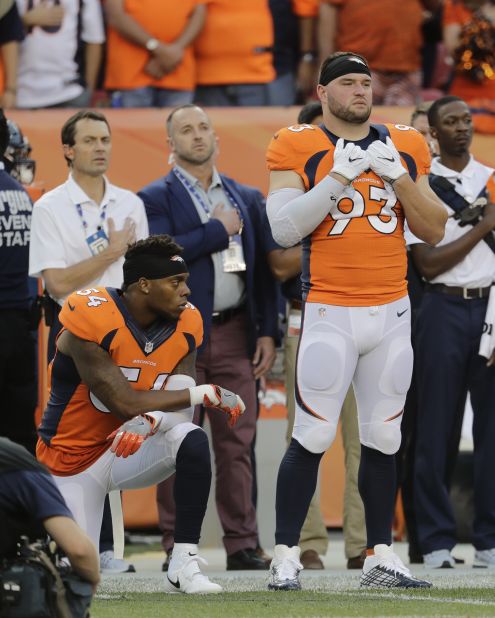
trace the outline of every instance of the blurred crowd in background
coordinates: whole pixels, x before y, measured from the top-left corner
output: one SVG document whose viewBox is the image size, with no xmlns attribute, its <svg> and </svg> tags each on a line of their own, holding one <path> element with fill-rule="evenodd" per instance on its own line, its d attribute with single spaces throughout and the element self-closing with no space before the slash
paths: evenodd
<svg viewBox="0 0 495 618">
<path fill-rule="evenodd" d="M 351 50 L 366 57 L 373 72 L 374 103 L 386 105 L 415 105 L 422 100 L 431 101 L 447 93 L 462 97 L 483 114 L 484 131 L 491 130 L 495 84 L 495 5 L 493 0 L 367 0 L 190 0 L 39 0 L 1 0 L 0 5 L 0 102 L 3 108 L 34 109 L 52 107 L 169 107 L 193 101 L 204 106 L 251 106 L 304 104 L 315 97 L 315 83 L 320 60 L 336 50 Z"/>
</svg>

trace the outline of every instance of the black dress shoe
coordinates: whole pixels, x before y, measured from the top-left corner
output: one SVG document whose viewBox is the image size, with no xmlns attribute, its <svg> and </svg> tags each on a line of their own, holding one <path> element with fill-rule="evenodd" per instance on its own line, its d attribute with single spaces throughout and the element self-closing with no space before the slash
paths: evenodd
<svg viewBox="0 0 495 618">
<path fill-rule="evenodd" d="M 172 550 L 170 550 L 166 552 L 166 556 L 165 560 L 162 565 L 162 572 L 168 572 L 168 570 L 172 554 Z"/>
<path fill-rule="evenodd" d="M 267 570 L 269 566 L 266 561 L 262 559 L 256 554 L 256 550 L 248 548 L 249 549 L 240 550 L 227 556 L 227 570 Z"/>
<path fill-rule="evenodd" d="M 255 550 L 255 555 L 265 562 L 268 566 L 268 569 L 271 563 L 272 559 L 263 549 L 262 547 L 258 545 Z"/>
</svg>

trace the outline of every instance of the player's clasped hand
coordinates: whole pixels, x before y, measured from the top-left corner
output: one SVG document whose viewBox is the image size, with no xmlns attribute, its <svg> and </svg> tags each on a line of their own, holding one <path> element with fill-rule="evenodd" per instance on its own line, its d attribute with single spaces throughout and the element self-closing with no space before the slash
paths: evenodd
<svg viewBox="0 0 495 618">
<path fill-rule="evenodd" d="M 240 397 L 234 393 L 217 385 L 210 385 L 214 390 L 214 394 L 212 398 L 210 394 L 204 394 L 204 404 L 209 407 L 216 407 L 229 415 L 229 426 L 234 426 L 238 419 L 245 409 L 244 403 Z"/>
<path fill-rule="evenodd" d="M 349 141 L 344 147 L 344 141 L 341 137 L 337 142 L 335 147 L 332 172 L 338 174 L 346 179 L 350 182 L 356 178 L 365 171 L 370 168 L 370 161 L 367 152 L 357 145 Z"/>
<path fill-rule="evenodd" d="M 160 422 L 145 414 L 137 416 L 126 422 L 108 436 L 107 439 L 113 439 L 110 450 L 115 453 L 117 457 L 121 457 L 125 458 L 135 453 L 146 439 L 157 432 Z"/>
<path fill-rule="evenodd" d="M 201 385 L 190 388 L 191 404 L 196 405 L 202 404 L 208 407 L 217 408 L 229 415 L 229 426 L 234 426 L 240 415 L 244 413 L 245 409 L 245 404 L 239 396 L 232 392 L 217 385 L 210 384 L 206 385 Z"/>
<path fill-rule="evenodd" d="M 368 147 L 367 151 L 370 161 L 372 170 L 384 180 L 392 183 L 400 177 L 408 173 L 401 163 L 400 155 L 390 137 L 387 136 L 386 143 L 376 140 Z"/>
</svg>

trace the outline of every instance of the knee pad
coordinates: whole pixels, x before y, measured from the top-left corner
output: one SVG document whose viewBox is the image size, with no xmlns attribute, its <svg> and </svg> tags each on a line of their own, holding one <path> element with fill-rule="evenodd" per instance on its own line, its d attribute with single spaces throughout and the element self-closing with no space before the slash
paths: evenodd
<svg viewBox="0 0 495 618">
<path fill-rule="evenodd" d="M 409 388 L 411 381 L 413 365 L 413 351 L 409 337 L 399 337 L 391 343 L 379 382 L 379 388 L 382 393 L 388 396 L 405 396 Z"/>
<path fill-rule="evenodd" d="M 197 475 L 206 474 L 211 474 L 211 466 L 209 445 L 208 438 L 204 430 L 196 426 L 191 426 L 194 427 L 183 439 L 177 453 L 176 462 L 176 470 L 180 467 L 195 471 Z"/>
<path fill-rule="evenodd" d="M 317 333 L 305 335 L 299 350 L 297 368 L 297 379 L 299 390 L 309 392 L 314 391 L 318 392 L 325 391 L 329 394 L 333 394 L 341 390 L 344 373 L 346 344 L 345 339 L 338 333 L 333 330 L 330 337 L 324 333 Z"/>
<path fill-rule="evenodd" d="M 324 453 L 331 445 L 335 438 L 337 425 L 333 423 L 315 420 L 315 422 L 308 426 L 303 426 L 299 425 L 294 427 L 293 436 L 305 449 L 315 454 Z"/>
<path fill-rule="evenodd" d="M 401 423 L 402 415 L 389 421 L 378 421 L 370 423 L 368 427 L 366 438 L 361 440 L 363 445 L 379 451 L 384 454 L 389 455 L 395 454 L 399 449 L 401 442 Z"/>
<path fill-rule="evenodd" d="M 181 423 L 189 422 L 192 423 L 194 414 L 194 406 L 192 406 L 173 412 L 166 412 L 161 414 L 162 420 L 160 427 L 160 431 L 166 431 Z M 181 374 L 174 374 L 168 377 L 165 387 L 166 390 L 178 390 L 190 388 L 195 386 L 195 380 L 189 376 Z"/>
</svg>

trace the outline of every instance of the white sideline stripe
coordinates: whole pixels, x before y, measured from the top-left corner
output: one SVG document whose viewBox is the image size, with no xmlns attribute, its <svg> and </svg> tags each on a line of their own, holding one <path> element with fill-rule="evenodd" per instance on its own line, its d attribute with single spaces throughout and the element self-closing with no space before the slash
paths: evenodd
<svg viewBox="0 0 495 618">
<path fill-rule="evenodd" d="M 113 490 L 108 493 L 112 520 L 112 524 L 114 545 L 114 559 L 123 559 L 125 539 L 124 530 L 124 525 L 120 490 Z"/>
<path fill-rule="evenodd" d="M 447 598 L 431 597 L 425 597 L 413 595 L 392 594 L 390 590 L 384 590 L 384 594 L 368 592 L 346 592 L 342 591 L 336 593 L 346 596 L 375 598 L 386 599 L 392 597 L 398 600 L 425 601 L 441 603 L 448 603 L 467 604 L 485 606 L 495 606 L 495 602 L 481 600 L 457 598 L 457 599 L 446 597 Z"/>
</svg>

